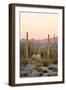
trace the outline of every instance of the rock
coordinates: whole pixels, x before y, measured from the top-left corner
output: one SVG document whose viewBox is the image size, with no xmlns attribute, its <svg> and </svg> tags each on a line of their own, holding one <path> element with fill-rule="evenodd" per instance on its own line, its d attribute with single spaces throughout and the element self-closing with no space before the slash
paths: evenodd
<svg viewBox="0 0 66 90">
<path fill-rule="evenodd" d="M 30 76 L 33 77 L 40 75 L 39 74 L 37 70 L 33 70 Z"/>
<path fill-rule="evenodd" d="M 39 76 L 43 76 L 43 72 L 41 72 L 40 71 Z"/>
<path fill-rule="evenodd" d="M 48 76 L 48 73 L 43 73 L 43 76 Z"/>
<path fill-rule="evenodd" d="M 50 70 L 56 71 L 55 72 L 58 70 L 58 66 L 54 64 L 51 65 L 47 68 Z"/>
<path fill-rule="evenodd" d="M 48 70 L 48 76 L 57 76 L 58 74 L 58 72 L 53 72 L 52 70 Z"/>
<path fill-rule="evenodd" d="M 32 71 L 35 67 L 35 65 L 31 64 L 27 64 L 24 68 L 24 72 L 25 70 L 27 74 L 29 75 L 33 72 Z"/>
<path fill-rule="evenodd" d="M 37 77 L 38 75 L 38 77 L 43 75 L 43 72 L 40 71 L 40 72 L 34 69 L 31 74 L 30 76 L 33 77 Z"/>
<path fill-rule="evenodd" d="M 24 69 L 30 69 L 31 70 L 35 68 L 35 65 L 33 64 L 27 64 Z"/>
<path fill-rule="evenodd" d="M 35 65 L 33 64 L 28 64 L 25 66 L 21 66 L 20 70 L 21 76 L 30 76 L 30 75 L 34 69 L 35 67 Z"/>
<path fill-rule="evenodd" d="M 20 75 L 21 77 L 25 77 L 28 76 L 27 72 L 25 71 L 21 71 Z"/>
<path fill-rule="evenodd" d="M 41 71 L 46 72 L 48 71 L 48 67 L 42 66 L 41 69 Z"/>
</svg>

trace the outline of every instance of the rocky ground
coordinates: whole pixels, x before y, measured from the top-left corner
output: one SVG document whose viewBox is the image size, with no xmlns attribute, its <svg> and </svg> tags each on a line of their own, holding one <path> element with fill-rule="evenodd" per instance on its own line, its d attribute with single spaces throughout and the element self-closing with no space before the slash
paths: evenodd
<svg viewBox="0 0 66 90">
<path fill-rule="evenodd" d="M 46 76 L 57 76 L 58 74 L 58 68 L 57 64 L 51 64 L 48 66 L 43 66 L 39 67 L 42 69 L 38 70 L 36 69 L 36 65 L 33 63 L 32 63 L 25 65 L 21 64 L 20 69 L 20 77 L 33 77 Z"/>
</svg>

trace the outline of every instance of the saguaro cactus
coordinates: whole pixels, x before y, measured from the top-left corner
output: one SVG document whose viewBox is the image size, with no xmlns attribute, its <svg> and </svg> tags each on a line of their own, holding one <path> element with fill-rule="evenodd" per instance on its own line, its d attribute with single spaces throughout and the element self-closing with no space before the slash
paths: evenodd
<svg viewBox="0 0 66 90">
<path fill-rule="evenodd" d="M 26 58 L 28 58 L 28 32 L 26 32 Z"/>
<path fill-rule="evenodd" d="M 54 35 L 54 47 L 55 45 L 55 33 Z"/>
<path fill-rule="evenodd" d="M 50 35 L 48 33 L 48 58 L 49 60 L 50 50 Z"/>
<path fill-rule="evenodd" d="M 38 54 L 40 54 L 40 48 L 39 41 L 39 37 L 38 39 Z"/>
</svg>

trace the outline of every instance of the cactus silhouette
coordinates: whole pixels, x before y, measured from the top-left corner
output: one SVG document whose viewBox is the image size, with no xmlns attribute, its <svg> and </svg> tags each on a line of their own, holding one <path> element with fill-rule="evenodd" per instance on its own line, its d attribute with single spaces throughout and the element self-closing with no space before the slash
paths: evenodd
<svg viewBox="0 0 66 90">
<path fill-rule="evenodd" d="M 48 33 L 48 58 L 49 60 L 50 52 L 50 35 Z"/>
<path fill-rule="evenodd" d="M 39 41 L 39 37 L 38 39 L 38 54 L 40 54 L 40 48 Z"/>
<path fill-rule="evenodd" d="M 28 58 L 28 32 L 26 32 L 26 58 Z"/>
<path fill-rule="evenodd" d="M 54 47 L 55 45 L 55 33 L 54 35 Z"/>
</svg>

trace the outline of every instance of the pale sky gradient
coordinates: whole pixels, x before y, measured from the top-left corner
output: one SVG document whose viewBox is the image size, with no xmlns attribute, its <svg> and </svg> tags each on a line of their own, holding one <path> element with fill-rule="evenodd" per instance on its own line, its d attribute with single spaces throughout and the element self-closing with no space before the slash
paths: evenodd
<svg viewBox="0 0 66 90">
<path fill-rule="evenodd" d="M 33 39 L 32 38 L 36 39 L 40 38 L 38 39 L 43 39 L 47 38 L 48 34 L 50 34 L 50 37 L 53 37 L 55 33 L 56 37 L 57 35 L 57 14 L 51 14 L 37 13 L 22 13 L 24 12 L 20 13 L 20 39 L 25 38 L 26 38 L 26 33 L 27 31 L 29 35 L 29 39 Z"/>
</svg>

